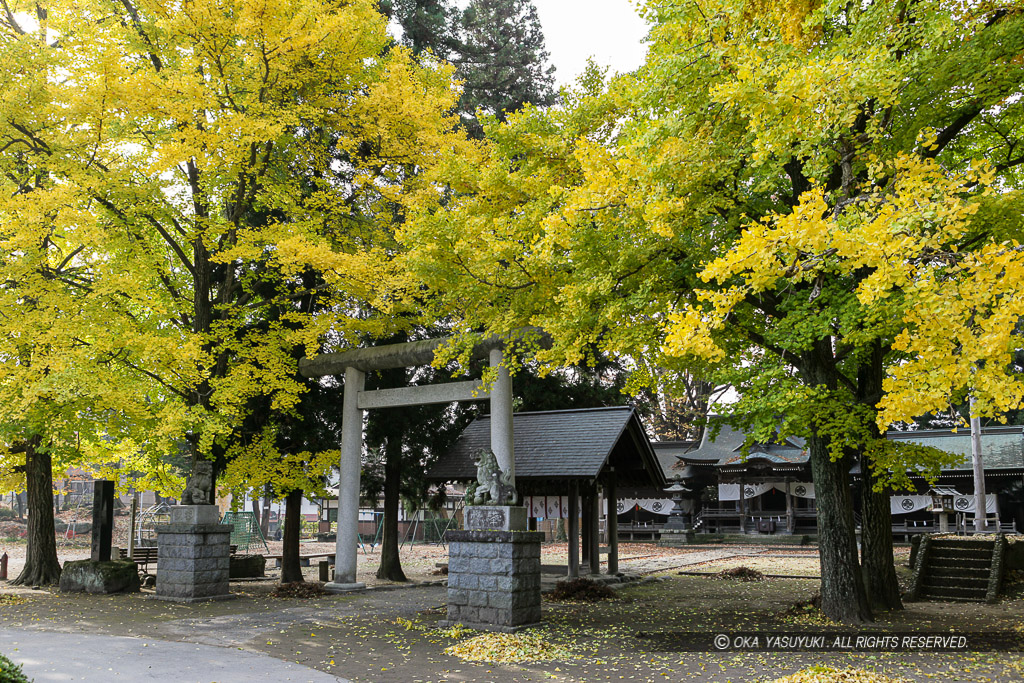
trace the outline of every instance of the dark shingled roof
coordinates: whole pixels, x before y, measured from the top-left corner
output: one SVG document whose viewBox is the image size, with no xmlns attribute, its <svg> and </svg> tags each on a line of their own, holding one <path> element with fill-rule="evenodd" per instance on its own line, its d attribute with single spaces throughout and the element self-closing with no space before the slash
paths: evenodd
<svg viewBox="0 0 1024 683">
<path fill-rule="evenodd" d="M 722 425 L 719 433 L 714 440 L 710 439 L 710 428 L 705 430 L 701 445 L 690 452 L 679 455 L 680 464 L 705 462 L 719 466 L 734 465 L 757 459 L 764 459 L 777 464 L 802 464 L 808 462 L 808 455 L 804 447 L 804 440 L 796 437 L 789 437 L 781 443 L 758 443 L 752 444 L 746 457 L 742 454 L 742 446 L 746 436 L 743 432 L 738 431 L 727 425 Z"/>
<path fill-rule="evenodd" d="M 981 445 L 983 466 L 986 470 L 1018 468 L 1024 467 L 1024 429 L 1020 426 L 992 426 L 982 428 Z M 969 428 L 961 428 L 955 433 L 948 429 L 922 430 L 901 432 L 889 431 L 886 438 L 896 441 L 905 441 L 927 446 L 931 446 L 948 452 L 962 454 L 964 458 L 954 470 L 971 469 L 971 437 Z"/>
<path fill-rule="evenodd" d="M 692 450 L 699 444 L 695 441 L 662 441 L 650 443 L 657 457 L 663 473 L 669 478 L 677 474 L 673 471 L 680 462 L 680 457 Z"/>
<path fill-rule="evenodd" d="M 688 452 L 676 454 L 680 462 L 672 469 L 681 470 L 688 464 L 708 463 L 720 467 L 733 467 L 761 458 L 776 464 L 802 464 L 809 461 L 804 439 L 789 436 L 783 443 L 751 444 L 749 455 L 744 460 L 741 449 L 746 434 L 723 424 L 716 440 L 710 441 L 707 429 L 699 447 Z M 1024 468 L 1024 426 L 989 426 L 982 429 L 982 452 L 985 470 Z M 932 447 L 952 453 L 963 454 L 963 460 L 951 471 L 971 469 L 970 455 L 971 447 L 969 429 L 961 429 L 954 433 L 949 429 L 909 431 L 888 431 L 886 437 L 891 440 L 909 442 Z M 855 465 L 852 471 L 858 474 L 860 465 Z"/>
<path fill-rule="evenodd" d="M 609 465 L 615 468 L 616 482 L 620 485 L 664 485 L 665 477 L 634 409 L 630 407 L 605 408 L 515 413 L 513 426 L 517 489 L 524 483 L 525 489 L 539 493 L 556 480 L 593 480 Z M 436 481 L 473 480 L 477 474 L 471 457 L 480 450 L 490 448 L 490 416 L 482 416 L 469 425 L 453 448 L 441 456 L 426 474 L 427 479 Z"/>
</svg>

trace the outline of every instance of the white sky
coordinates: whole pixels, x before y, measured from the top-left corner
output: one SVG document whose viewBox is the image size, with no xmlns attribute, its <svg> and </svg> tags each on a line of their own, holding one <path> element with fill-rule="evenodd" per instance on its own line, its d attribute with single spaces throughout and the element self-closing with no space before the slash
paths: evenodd
<svg viewBox="0 0 1024 683">
<path fill-rule="evenodd" d="M 552 64 L 556 67 L 555 79 L 558 85 L 569 85 L 582 73 L 588 57 L 593 57 L 598 65 L 611 67 L 612 72 L 627 72 L 638 68 L 643 62 L 647 49 L 646 44 L 642 42 L 647 33 L 647 25 L 637 12 L 637 0 L 534 0 L 543 29 Z"/>
</svg>

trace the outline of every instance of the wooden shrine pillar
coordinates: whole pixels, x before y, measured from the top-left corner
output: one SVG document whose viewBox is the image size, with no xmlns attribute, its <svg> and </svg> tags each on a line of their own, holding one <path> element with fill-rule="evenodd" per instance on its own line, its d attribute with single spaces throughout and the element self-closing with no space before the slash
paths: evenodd
<svg viewBox="0 0 1024 683">
<path fill-rule="evenodd" d="M 591 511 L 591 503 L 592 497 L 588 488 L 585 488 L 581 498 L 581 545 L 582 557 L 581 564 L 589 567 L 587 573 L 590 573 L 589 565 L 590 551 L 592 543 L 591 534 L 592 526 L 590 521 Z"/>
<path fill-rule="evenodd" d="M 608 565 L 607 574 L 612 575 L 618 574 L 618 552 L 617 501 L 615 475 L 614 469 L 609 468 L 604 488 L 607 507 L 606 528 L 608 547 Z"/>
<path fill-rule="evenodd" d="M 787 531 L 792 534 L 795 530 L 795 520 L 792 494 L 790 490 L 791 486 L 791 480 L 788 476 L 785 480 L 786 506 L 787 520 Z"/>
<path fill-rule="evenodd" d="M 591 574 L 600 574 L 600 541 L 599 520 L 600 516 L 599 503 L 599 489 L 595 480 L 590 498 L 590 531 L 588 535 L 590 541 L 589 548 L 588 563 Z"/>
<path fill-rule="evenodd" d="M 745 482 L 742 476 L 739 480 L 739 497 L 740 519 L 740 534 L 746 534 L 747 509 L 747 503 L 745 497 Z"/>
<path fill-rule="evenodd" d="M 578 482 L 572 481 L 570 485 L 568 507 L 568 577 L 576 579 L 579 575 L 579 489 Z"/>
</svg>

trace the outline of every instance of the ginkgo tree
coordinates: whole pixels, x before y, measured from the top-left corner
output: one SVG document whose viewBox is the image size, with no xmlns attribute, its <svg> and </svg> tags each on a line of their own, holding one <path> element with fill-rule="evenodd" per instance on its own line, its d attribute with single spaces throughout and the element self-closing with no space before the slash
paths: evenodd
<svg viewBox="0 0 1024 683">
<path fill-rule="evenodd" d="M 209 458 L 222 471 L 251 401 L 269 396 L 270 408 L 283 414 L 294 409 L 306 388 L 295 372 L 296 356 L 317 352 L 328 333 L 336 346 L 353 345 L 356 335 L 386 333 L 395 325 L 389 313 L 409 307 L 411 282 L 393 262 L 392 224 L 401 218 L 404 196 L 415 188 L 417 168 L 460 141 L 450 112 L 457 97 L 449 66 L 417 63 L 387 35 L 386 22 L 371 0 L 338 3 L 314 0 L 197 0 L 184 3 L 161 0 L 97 0 L 24 3 L 4 0 L 0 17 L 5 78 L 18 85 L 5 100 L 6 125 L 48 160 L 40 175 L 52 191 L 35 193 L 30 204 L 38 216 L 78 210 L 89 230 L 89 252 L 70 247 L 49 257 L 66 270 L 93 255 L 91 276 L 110 297 L 81 323 L 107 332 L 102 341 L 80 336 L 91 353 L 147 386 L 147 433 L 135 441 L 153 452 L 169 452 L 186 442 L 192 458 Z M 313 294 L 328 301 L 314 311 L 297 303 Z M 22 230 L 8 206 L 1 206 L 6 225 Z M 308 291 L 303 274 L 318 272 L 316 291 Z M 3 152 L 15 155 L 22 151 L 13 142 Z"/>
<path fill-rule="evenodd" d="M 343 344 L 353 325 L 361 332 L 388 322 L 359 319 L 345 302 L 368 301 L 384 312 L 402 304 L 404 281 L 390 262 L 386 245 L 397 194 L 406 189 L 408 165 L 426 161 L 447 139 L 453 122 L 442 114 L 454 102 L 449 69 L 416 67 L 403 49 L 390 49 L 384 21 L 371 2 L 332 3 L 200 2 L 98 2 L 50 6 L 47 29 L 62 38 L 51 48 L 61 52 L 62 105 L 74 112 L 74 125 L 94 135 L 89 154 L 63 160 L 60 180 L 88 198 L 104 229 L 108 274 L 122 273 L 123 295 L 147 313 L 125 337 L 121 362 L 150 377 L 179 399 L 168 402 L 162 416 L 168 435 L 188 434 L 195 455 L 211 456 L 251 396 L 268 393 L 282 410 L 294 404 L 302 388 L 293 376 L 295 345 L 314 347 L 331 328 Z M 324 287 L 338 294 L 338 307 L 307 316 L 288 303 L 304 296 L 300 274 L 311 267 L 323 274 Z M 256 331 L 252 323 L 270 306 L 285 307 L 284 321 Z M 269 273 L 281 279 L 278 285 L 261 280 Z"/>
<path fill-rule="evenodd" d="M 146 389 L 116 361 L 119 345 L 115 312 L 122 304 L 115 284 L 99 280 L 107 255 L 102 245 L 104 232 L 91 208 L 89 199 L 58 179 L 68 155 L 87 155 L 94 139 L 89 132 L 59 123 L 65 115 L 58 96 L 60 84 L 29 76 L 50 73 L 58 64 L 43 32 L 23 33 L 8 12 L 0 21 L 0 57 L 7 66 L 0 71 L 0 312 L 0 473 L 0 490 L 27 490 L 29 512 L 27 559 L 15 582 L 31 585 L 55 584 L 60 575 L 54 535 L 53 472 L 82 464 L 91 443 L 101 434 L 108 444 L 132 426 L 145 430 L 151 423 L 145 401 Z M 52 133 L 59 128 L 63 134 L 58 138 Z"/>
<path fill-rule="evenodd" d="M 439 294 L 439 307 L 462 315 L 466 329 L 498 332 L 527 324 L 543 326 L 553 337 L 553 346 L 539 355 L 554 363 L 573 363 L 594 346 L 613 354 L 644 357 L 650 367 L 674 368 L 741 389 L 741 401 L 722 408 L 756 437 L 805 436 L 816 487 L 822 570 L 822 608 L 831 619 L 854 622 L 872 619 L 861 571 L 885 606 L 898 607 L 885 486 L 906 484 L 908 467 L 933 472 L 950 462 L 935 452 L 892 447 L 880 436 L 888 426 L 974 394 L 978 410 L 990 415 L 1020 403 L 1020 378 L 1007 371 L 1012 350 L 1020 348 L 1021 224 L 1020 166 L 1024 163 L 1024 5 L 1015 1 L 881 0 L 863 3 L 750 0 L 669 0 L 645 8 L 652 25 L 649 58 L 637 73 L 604 83 L 591 71 L 557 112 L 528 111 L 493 129 L 473 156 L 446 159 L 436 175 L 455 195 L 443 207 L 427 196 L 405 234 L 415 267 L 427 282 L 447 285 L 452 295 Z M 866 484 L 863 568 L 857 550 L 848 472 L 859 456 Z"/>
</svg>

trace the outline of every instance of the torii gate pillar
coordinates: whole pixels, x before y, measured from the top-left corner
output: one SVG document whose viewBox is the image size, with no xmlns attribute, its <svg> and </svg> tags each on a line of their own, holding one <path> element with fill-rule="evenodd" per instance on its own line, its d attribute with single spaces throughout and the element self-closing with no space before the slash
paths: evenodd
<svg viewBox="0 0 1024 683">
<path fill-rule="evenodd" d="M 345 372 L 342 415 L 342 431 L 340 455 L 340 477 L 338 495 L 335 571 L 334 580 L 326 585 L 325 589 L 334 592 L 350 591 L 365 588 L 365 584 L 356 581 L 358 534 L 358 519 L 360 488 L 361 453 L 363 440 L 363 413 L 358 404 L 359 393 L 363 391 L 365 384 L 365 373 L 353 367 L 346 367 Z"/>
<path fill-rule="evenodd" d="M 491 388 L 490 399 L 491 420 L 490 425 L 491 448 L 502 472 L 508 474 L 513 487 L 515 483 L 515 466 L 513 440 L 513 407 L 512 384 L 509 369 L 503 366 L 503 352 L 501 348 L 495 348 L 489 351 L 489 365 L 497 370 L 497 377 Z"/>
</svg>

